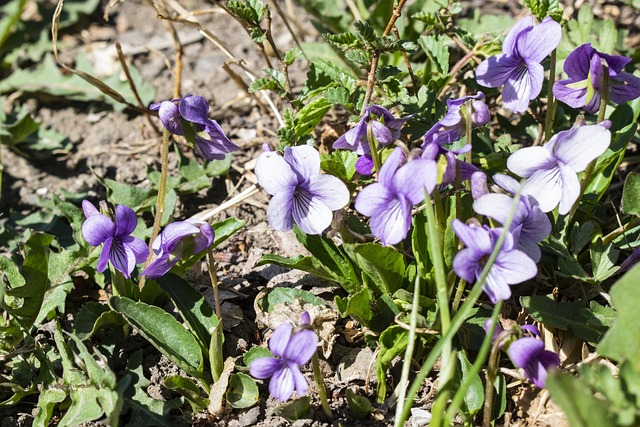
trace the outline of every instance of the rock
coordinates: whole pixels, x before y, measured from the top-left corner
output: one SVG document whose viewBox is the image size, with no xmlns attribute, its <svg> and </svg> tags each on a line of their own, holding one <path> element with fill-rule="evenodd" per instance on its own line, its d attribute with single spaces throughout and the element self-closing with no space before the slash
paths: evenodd
<svg viewBox="0 0 640 427">
<path fill-rule="evenodd" d="M 373 351 L 368 347 L 364 348 L 354 348 L 344 357 L 339 361 L 337 372 L 339 382 L 344 383 L 350 383 L 354 381 L 366 381 L 368 375 L 371 383 L 377 382 L 377 378 L 373 369 L 374 357 Z"/>
</svg>

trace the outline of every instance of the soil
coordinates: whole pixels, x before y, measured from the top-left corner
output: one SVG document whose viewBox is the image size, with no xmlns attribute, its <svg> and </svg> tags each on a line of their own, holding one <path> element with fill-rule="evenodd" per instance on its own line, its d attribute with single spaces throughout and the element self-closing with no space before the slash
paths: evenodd
<svg viewBox="0 0 640 427">
<path fill-rule="evenodd" d="M 146 172 L 148 166 L 159 170 L 159 137 L 141 114 L 114 111 L 104 103 L 54 103 L 38 98 L 23 97 L 12 101 L 22 104 L 47 127 L 67 136 L 72 148 L 68 154 L 40 160 L 26 159 L 3 148 L 3 174 L 0 225 L 40 210 L 38 198 L 47 198 L 62 191 L 82 194 L 94 201 L 105 199 L 107 194 L 97 178 L 108 178 L 146 188 L 150 187 Z M 215 179 L 211 187 L 180 200 L 173 214 L 173 219 L 185 219 L 199 212 L 218 206 L 251 185 L 252 167 L 263 143 L 275 143 L 276 120 L 268 113 L 263 112 L 247 94 L 222 68 L 227 57 L 194 29 L 176 24 L 176 29 L 184 44 L 182 94 L 197 93 L 211 101 L 211 117 L 219 122 L 227 134 L 242 149 L 233 156 L 234 167 L 226 176 Z M 292 234 L 272 231 L 266 221 L 267 194 L 260 193 L 222 212 L 215 220 L 233 217 L 246 220 L 248 225 L 220 248 L 216 256 L 222 296 L 229 316 L 225 321 L 233 326 L 226 333 L 225 354 L 240 356 L 246 349 L 265 342 L 267 329 L 256 324 L 255 298 L 263 289 L 277 285 L 300 286 L 308 290 L 323 290 L 327 285 L 305 275 L 281 276 L 283 269 L 255 265 L 263 253 L 298 254 L 301 250 Z M 129 0 L 110 8 L 108 23 L 101 19 L 102 10 L 91 17 L 94 23 L 79 32 L 66 34 L 63 58 L 74 58 L 76 51 L 96 52 L 102 68 L 113 66 L 117 60 L 108 54 L 117 40 L 121 43 L 128 59 L 156 89 L 156 100 L 171 99 L 173 90 L 172 72 L 166 67 L 166 58 L 174 58 L 174 48 L 164 23 L 147 4 L 140 0 Z M 306 417 L 294 426 L 353 425 L 393 425 L 393 410 L 378 408 L 375 419 L 355 420 L 346 403 L 346 387 L 356 385 L 360 393 L 373 398 L 374 386 L 369 385 L 371 349 L 347 341 L 344 334 L 340 334 L 323 366 L 336 419 L 329 424 L 315 397 Z M 214 417 L 186 412 L 181 416 L 187 424 L 199 426 L 286 426 L 289 422 L 273 413 L 279 403 L 269 397 L 266 383 L 260 385 L 260 401 L 257 406 L 244 410 L 226 409 L 222 416 Z M 218 10 L 196 17 L 252 69 L 257 71 L 266 65 L 253 43 L 238 23 Z M 559 426 L 567 424 L 558 410 L 531 389 L 521 386 L 509 406 L 511 425 Z M 153 398 L 168 399 L 177 397 L 160 385 L 165 375 L 177 373 L 177 367 L 140 339 L 145 356 L 145 375 L 153 382 L 147 391 Z M 639 17 L 630 7 L 619 2 L 596 1 L 593 10 L 597 17 L 611 17 L 631 29 L 627 43 L 638 46 Z M 487 13 L 507 13 L 520 16 L 524 8 L 515 2 L 502 0 L 490 2 L 474 0 L 462 2 L 467 12 L 478 8 Z M 19 406 L 0 414 L 0 426 L 30 426 L 33 417 L 29 409 Z M 209 278 L 197 268 L 189 280 L 209 297 Z M 209 10 L 213 4 L 194 0 L 181 1 L 186 10 Z M 276 42 L 285 49 L 294 45 L 288 31 L 277 31 Z M 292 74 L 293 85 L 303 85 L 305 73 L 300 69 Z M 301 10 L 295 9 L 301 28 L 312 28 Z M 351 327 L 346 320 L 339 320 L 336 328 L 343 331 Z M 313 41 L 319 35 L 310 30 L 302 37 Z M 565 7 L 576 10 L 584 1 L 577 0 Z M 524 401 L 537 411 L 522 411 Z M 274 16 L 274 28 L 282 29 L 278 16 Z M 177 164 L 176 155 L 172 151 L 169 164 Z M 426 389 L 421 396 L 427 400 L 429 396 Z"/>
</svg>

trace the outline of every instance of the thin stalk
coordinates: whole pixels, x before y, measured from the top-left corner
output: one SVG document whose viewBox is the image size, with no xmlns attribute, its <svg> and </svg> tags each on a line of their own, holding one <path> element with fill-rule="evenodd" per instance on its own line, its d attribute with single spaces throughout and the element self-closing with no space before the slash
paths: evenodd
<svg viewBox="0 0 640 427">
<path fill-rule="evenodd" d="M 485 395 L 483 419 L 483 427 L 490 427 L 491 423 L 491 418 L 493 410 L 493 400 L 494 396 L 493 389 L 493 385 L 497 376 L 501 342 L 503 340 L 497 339 L 493 341 L 485 378 L 486 378 Z M 495 331 L 497 319 L 494 319 L 490 329 L 491 330 L 486 333 L 493 338 Z"/>
<path fill-rule="evenodd" d="M 370 70 L 368 74 L 367 87 L 362 107 L 361 114 L 363 115 L 371 99 L 376 80 L 376 74 L 380 56 L 382 52 L 376 49 L 373 53 Z M 390 33 L 397 20 L 401 15 L 402 9 L 407 0 L 399 0 L 399 1 L 393 12 L 391 17 L 382 35 L 383 38 Z"/>
<path fill-rule="evenodd" d="M 466 104 L 465 130 L 466 132 L 466 143 L 470 145 L 472 144 L 472 131 L 473 121 L 472 116 L 473 114 L 471 101 L 467 101 Z M 471 164 L 472 162 L 472 149 L 465 154 L 465 162 Z"/>
<path fill-rule="evenodd" d="M 466 288 L 466 284 L 467 284 L 466 280 L 462 279 L 460 279 L 458 283 L 452 304 L 452 311 L 453 313 L 457 312 L 458 308 L 459 308 L 462 297 Z"/>
<path fill-rule="evenodd" d="M 375 137 L 372 126 L 373 122 L 371 120 L 367 126 L 367 138 L 370 150 L 371 155 L 373 160 L 376 173 L 379 174 L 381 167 L 381 163 L 380 154 L 377 149 L 377 140 Z"/>
<path fill-rule="evenodd" d="M 329 405 L 323 376 L 322 372 L 320 368 L 318 355 L 316 350 L 312 358 L 312 366 L 314 377 L 318 390 L 318 394 L 320 398 L 322 407 L 327 417 L 331 421 L 333 421 L 333 414 Z"/>
<path fill-rule="evenodd" d="M 168 172 L 168 161 L 169 145 L 171 134 L 167 129 L 163 129 L 163 139 L 161 149 L 161 171 L 158 186 L 158 191 L 155 216 L 151 235 L 149 243 L 149 255 L 143 267 L 143 271 L 151 262 L 151 256 L 153 253 L 153 244 L 159 233 L 161 222 L 165 209 L 165 200 Z M 142 276 L 139 284 L 140 288 L 143 288 L 145 283 L 145 276 Z"/>
<path fill-rule="evenodd" d="M 412 91 L 415 97 L 417 96 L 418 90 L 418 82 L 416 77 L 413 71 L 409 57 L 405 51 L 401 51 L 401 53 L 405 62 L 406 67 L 412 83 Z M 398 31 L 395 26 L 391 29 L 396 39 L 400 40 L 400 36 Z"/>
<path fill-rule="evenodd" d="M 264 10 L 265 19 L 266 23 L 266 39 L 270 46 L 279 64 L 284 77 L 285 90 L 286 94 L 286 97 L 290 102 L 293 98 L 291 92 L 291 85 L 289 76 L 288 71 L 288 67 L 282 58 L 274 40 L 272 34 L 272 21 L 270 11 L 267 6 Z"/>
<path fill-rule="evenodd" d="M 608 103 L 609 99 L 609 87 L 610 83 L 609 68 L 607 63 L 603 59 L 602 63 L 603 69 L 603 79 L 601 100 L 598 114 L 597 123 L 601 123 L 605 119 L 606 107 Z"/>
<path fill-rule="evenodd" d="M 209 266 L 208 271 L 213 291 L 214 301 L 217 319 L 222 319 L 222 314 L 220 302 L 218 289 L 217 272 L 215 260 L 212 249 L 207 252 Z"/>
<path fill-rule="evenodd" d="M 492 324 L 487 334 L 486 334 L 479 352 L 474 363 L 471 368 L 466 374 L 463 382 L 454 396 L 445 416 L 445 422 L 450 424 L 457 411 L 464 399 L 466 392 L 474 379 L 479 373 L 486 360 L 492 345 L 492 341 L 497 322 L 497 318 L 502 310 L 503 302 L 502 300 L 496 304 L 492 313 Z M 487 388 L 492 387 L 492 383 L 486 385 Z M 489 411 L 489 419 L 491 415 Z"/>
<path fill-rule="evenodd" d="M 547 109 L 545 119 L 544 136 L 544 140 L 548 142 L 551 137 L 551 133 L 555 119 L 555 116 L 557 104 L 553 94 L 553 86 L 555 81 L 556 73 L 556 49 L 554 49 L 551 54 L 550 63 L 550 67 L 548 87 L 547 102 Z"/>
<path fill-rule="evenodd" d="M 481 274 L 479 279 L 472 288 L 467 298 L 460 309 L 453 318 L 449 329 L 436 343 L 424 362 L 412 385 L 407 394 L 405 401 L 403 412 L 400 417 L 396 417 L 395 423 L 395 427 L 402 427 L 409 416 L 411 405 L 414 399 L 427 376 L 430 372 L 446 344 L 450 345 L 452 339 L 464 322 L 470 315 L 474 305 L 481 294 L 483 290 L 482 288 L 491 269 L 502 247 L 510 228 L 517 207 L 520 199 L 522 185 L 514 197 L 509 216 L 503 225 L 503 230 L 499 237 L 493 250 Z"/>
<path fill-rule="evenodd" d="M 412 361 L 416 338 L 416 332 L 419 307 L 420 285 L 420 276 L 418 275 L 415 281 L 410 322 L 410 326 L 408 338 L 408 343 L 405 352 L 403 367 L 400 380 L 398 387 L 398 395 L 396 409 L 396 417 L 398 417 L 402 414 L 404 402 Z"/>
</svg>

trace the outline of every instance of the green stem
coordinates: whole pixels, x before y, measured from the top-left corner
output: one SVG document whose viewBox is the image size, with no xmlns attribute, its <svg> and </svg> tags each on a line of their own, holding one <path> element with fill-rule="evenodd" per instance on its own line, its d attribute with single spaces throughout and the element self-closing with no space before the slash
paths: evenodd
<svg viewBox="0 0 640 427">
<path fill-rule="evenodd" d="M 466 284 L 467 284 L 466 280 L 462 279 L 460 279 L 458 283 L 452 304 L 452 311 L 453 313 L 457 312 L 458 309 L 466 288 Z"/>
<path fill-rule="evenodd" d="M 151 263 L 151 256 L 153 253 L 153 244 L 159 233 L 162 218 L 164 214 L 165 206 L 166 187 L 168 174 L 168 159 L 169 145 L 171 134 L 167 129 L 164 129 L 163 134 L 163 140 L 161 148 L 161 172 L 158 187 L 158 191 L 155 216 L 151 235 L 149 243 L 149 256 L 144 265 L 142 271 Z M 140 280 L 140 288 L 144 287 L 145 280 L 145 276 L 142 276 Z"/>
<path fill-rule="evenodd" d="M 313 356 L 312 361 L 312 366 L 314 377 L 318 390 L 318 394 L 320 398 L 322 407 L 329 421 L 333 421 L 333 414 L 329 405 L 323 376 L 320 368 L 318 355 L 316 351 Z"/>
<path fill-rule="evenodd" d="M 465 124 L 466 136 L 466 144 L 472 144 L 472 128 L 473 124 L 472 115 L 473 114 L 471 101 L 467 101 L 465 106 L 466 110 Z M 469 150 L 465 155 L 465 161 L 470 164 L 472 163 L 472 150 Z"/>
<path fill-rule="evenodd" d="M 375 137 L 372 126 L 373 124 L 373 119 L 367 124 L 367 138 L 371 155 L 374 163 L 376 174 L 379 174 L 381 167 L 381 161 L 380 154 L 377 149 L 377 140 Z"/>
<path fill-rule="evenodd" d="M 436 343 L 424 362 L 412 385 L 407 394 L 404 405 L 404 410 L 400 417 L 396 417 L 395 423 L 395 427 L 402 427 L 409 416 L 411 405 L 414 399 L 427 376 L 430 372 L 446 344 L 450 345 L 452 339 L 464 322 L 470 315 L 472 309 L 483 290 L 482 288 L 491 269 L 502 247 L 510 228 L 517 207 L 520 199 L 522 184 L 514 197 L 509 216 L 503 225 L 503 230 L 499 237 L 493 250 L 478 280 L 471 289 L 467 298 L 460 309 L 453 318 L 449 329 Z"/>
<path fill-rule="evenodd" d="M 216 315 L 220 322 L 222 318 L 222 314 L 219 296 L 218 289 L 217 272 L 215 260 L 212 249 L 210 249 L 207 254 L 209 266 L 208 270 L 210 279 L 212 285 L 214 300 Z"/>
<path fill-rule="evenodd" d="M 503 302 L 502 300 L 497 302 L 492 313 L 492 323 L 490 329 L 486 334 L 479 352 L 472 367 L 466 374 L 463 382 L 452 400 L 452 402 L 447 411 L 445 421 L 450 424 L 458 409 L 462 403 L 469 387 L 479 373 L 486 360 L 491 348 L 494 333 L 497 323 L 497 319 L 502 310 Z M 492 383 L 486 385 L 487 388 L 492 387 Z"/>
<path fill-rule="evenodd" d="M 416 278 L 413 293 L 413 298 L 407 347 L 405 352 L 405 356 L 400 381 L 398 387 L 398 394 L 396 410 L 396 417 L 398 417 L 402 414 L 404 401 L 406 394 L 406 390 L 408 382 L 416 339 L 416 331 L 419 307 L 420 285 L 420 277 L 419 274 Z"/>
<path fill-rule="evenodd" d="M 555 120 L 555 116 L 557 105 L 553 93 L 553 86 L 555 81 L 556 73 L 556 50 L 554 49 L 551 54 L 550 63 L 550 69 L 548 86 L 547 105 L 547 109 L 545 119 L 544 135 L 545 141 L 549 141 L 551 137 L 551 133 L 553 125 Z"/>
<path fill-rule="evenodd" d="M 608 65 L 606 61 L 602 60 L 603 71 L 602 94 L 601 99 L 597 121 L 597 123 L 601 123 L 605 119 L 606 109 L 609 99 L 609 87 L 610 83 L 609 78 L 609 69 Z"/>
<path fill-rule="evenodd" d="M 500 350 L 502 339 L 499 338 L 493 341 L 486 374 L 485 397 L 483 419 L 483 427 L 490 427 L 491 423 L 491 418 L 493 414 L 493 407 L 494 389 L 493 385 L 496 379 L 500 357 Z M 491 330 L 486 333 L 493 338 L 495 333 L 497 319 L 494 319 L 490 329 Z"/>
</svg>

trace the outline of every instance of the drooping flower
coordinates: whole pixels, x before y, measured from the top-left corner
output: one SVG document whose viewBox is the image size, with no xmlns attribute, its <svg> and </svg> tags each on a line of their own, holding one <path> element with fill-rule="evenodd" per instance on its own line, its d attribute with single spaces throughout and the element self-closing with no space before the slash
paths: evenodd
<svg viewBox="0 0 640 427">
<path fill-rule="evenodd" d="M 564 69 L 570 79 L 558 81 L 554 84 L 553 91 L 555 97 L 573 108 L 584 108 L 588 113 L 593 114 L 599 110 L 604 88 L 605 69 L 604 64 L 606 63 L 609 75 L 609 99 L 617 104 L 622 104 L 640 97 L 640 78 L 621 70 L 632 60 L 624 56 L 610 55 L 599 52 L 588 43 L 580 46 L 570 53 L 564 64 Z"/>
<path fill-rule="evenodd" d="M 467 112 L 466 104 L 470 102 L 472 109 L 472 128 L 477 128 L 487 124 L 490 120 L 490 113 L 488 108 L 482 99 L 486 98 L 482 92 L 478 92 L 475 96 L 466 96 L 453 100 L 447 100 L 448 110 L 444 117 L 433 126 L 423 137 L 423 149 L 430 144 L 436 144 L 441 147 L 445 145 L 451 144 L 461 139 L 466 128 Z M 465 151 L 458 151 L 456 155 L 468 151 L 472 148 L 467 140 L 468 148 L 465 144 Z"/>
<path fill-rule="evenodd" d="M 333 144 L 333 149 L 345 149 L 353 151 L 358 155 L 369 154 L 370 150 L 367 137 L 367 128 L 370 122 L 373 133 L 379 148 L 383 147 L 392 143 L 400 137 L 402 127 L 409 117 L 397 118 L 389 111 L 384 107 L 377 105 L 367 107 L 364 114 L 356 126 L 348 131 L 337 139 Z"/>
<path fill-rule="evenodd" d="M 273 196 L 269 204 L 267 215 L 269 223 L 275 229 L 284 231 L 292 229 L 294 221 L 306 234 L 321 234 L 331 223 L 333 216 L 332 212 L 342 208 L 349 202 L 350 194 L 344 183 L 334 176 L 320 173 L 320 157 L 318 152 L 311 146 L 286 147 L 283 157 L 272 151 L 264 151 L 259 157 L 256 164 L 255 171 L 259 183 L 269 194 Z"/>
<path fill-rule="evenodd" d="M 541 211 L 536 200 L 532 196 L 522 195 L 519 200 L 511 224 L 510 230 L 517 244 L 517 248 L 527 254 L 533 261 L 538 262 L 542 256 L 538 243 L 546 238 L 551 232 L 552 226 L 546 214 Z M 473 203 L 473 208 L 476 213 L 486 216 L 504 224 L 512 212 L 513 199 L 506 194 L 490 193 L 481 196 Z M 498 178 L 494 177 L 497 183 L 505 183 L 505 190 L 518 189 L 519 183 L 511 177 L 501 174 Z"/>
<path fill-rule="evenodd" d="M 169 224 L 165 228 L 154 242 L 152 248 L 156 256 L 155 260 L 149 264 L 141 274 L 151 279 L 156 279 L 165 275 L 181 258 L 200 253 L 205 250 L 212 244 L 214 236 L 214 231 L 208 223 L 201 221 L 189 219 L 185 221 L 180 221 Z"/>
<path fill-rule="evenodd" d="M 558 211 L 562 216 L 568 213 L 580 195 L 580 183 L 577 174 L 586 169 L 589 164 L 606 150 L 611 141 L 610 122 L 606 120 L 598 125 L 582 125 L 556 134 L 543 147 L 529 147 L 518 150 L 507 159 L 507 168 L 519 176 L 527 179 L 523 188 L 523 193 L 536 199 L 542 212 L 549 212 L 559 205 Z"/>
<path fill-rule="evenodd" d="M 549 370 L 558 368 L 560 364 L 560 358 L 556 353 L 544 349 L 544 342 L 540 339 L 532 337 L 523 337 L 511 343 L 507 351 L 508 354 L 515 366 L 524 370 L 525 377 L 532 383 L 540 388 L 544 388 Z"/>
<path fill-rule="evenodd" d="M 220 126 L 215 120 L 208 119 L 209 106 L 205 98 L 193 95 L 189 95 L 185 97 L 150 105 L 150 110 L 158 110 L 159 116 L 164 126 L 173 134 L 189 136 L 193 136 L 195 144 L 194 148 L 197 154 L 206 160 L 223 160 L 227 154 L 240 149 L 239 147 L 229 140 Z M 185 133 L 185 128 L 189 125 L 189 132 Z"/>
<path fill-rule="evenodd" d="M 507 35 L 502 46 L 502 54 L 492 56 L 481 63 L 476 70 L 476 79 L 479 84 L 488 87 L 497 87 L 504 85 L 502 94 L 504 106 L 516 113 L 520 113 L 526 111 L 529 101 L 534 99 L 540 94 L 544 78 L 544 69 L 541 63 L 558 45 L 561 39 L 561 26 L 551 18 L 547 16 L 539 25 L 533 25 L 533 17 L 529 16 L 524 18 L 514 25 Z"/>
<path fill-rule="evenodd" d="M 371 217 L 370 225 L 372 233 L 381 240 L 383 245 L 393 245 L 403 240 L 406 236 L 411 224 L 411 214 L 412 206 L 419 204 L 425 199 L 425 190 L 431 193 L 435 187 L 437 175 L 436 164 L 433 160 L 418 159 L 412 160 L 401 166 L 405 156 L 401 148 L 396 147 L 382 166 L 378 177 L 379 181 L 366 187 L 360 192 L 355 201 L 355 209 L 362 214 Z"/>
<path fill-rule="evenodd" d="M 308 363 L 316 351 L 318 343 L 318 338 L 310 326 L 304 326 L 309 324 L 309 316 L 303 314 L 300 328 L 294 330 L 289 323 L 283 323 L 276 328 L 269 341 L 269 348 L 276 357 L 264 357 L 256 359 L 250 363 L 249 369 L 252 376 L 259 379 L 271 378 L 269 385 L 270 394 L 281 401 L 285 401 L 289 399 L 295 389 L 300 397 L 308 392 L 308 383 L 300 370 L 300 366 Z"/>
<path fill-rule="evenodd" d="M 103 244 L 103 248 L 98 260 L 97 271 L 102 273 L 110 260 L 116 270 L 120 271 L 125 278 L 129 278 L 136 265 L 145 261 L 149 253 L 148 248 L 142 240 L 130 235 L 135 229 L 137 225 L 137 218 L 135 213 L 131 208 L 121 205 L 116 205 L 115 221 L 100 212 L 91 202 L 84 200 L 82 206 L 86 219 L 83 224 L 82 231 L 83 236 L 89 244 L 96 247 Z"/>
<path fill-rule="evenodd" d="M 523 252 L 515 248 L 513 235 L 508 232 L 496 259 L 489 272 L 483 285 L 483 289 L 493 303 L 508 299 L 511 295 L 510 285 L 518 284 L 537 276 L 537 267 L 534 261 Z M 453 261 L 453 269 L 458 276 L 471 283 L 479 279 L 488 259 L 492 253 L 502 231 L 501 227 L 492 229 L 472 224 L 467 225 L 455 218 L 452 225 L 459 239 L 465 244 L 465 248 L 457 253 Z"/>
</svg>

